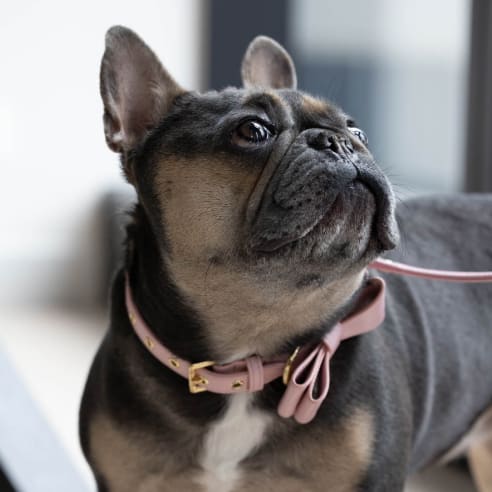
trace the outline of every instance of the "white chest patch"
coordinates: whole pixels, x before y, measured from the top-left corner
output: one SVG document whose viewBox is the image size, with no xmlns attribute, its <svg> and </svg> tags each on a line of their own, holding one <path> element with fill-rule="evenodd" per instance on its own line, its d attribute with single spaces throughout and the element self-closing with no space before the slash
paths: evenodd
<svg viewBox="0 0 492 492">
<path fill-rule="evenodd" d="M 206 492 L 231 492 L 241 477 L 240 462 L 244 459 L 257 447 L 262 443 L 267 426 L 271 418 L 265 413 L 258 410 L 249 408 L 253 395 L 246 393 L 230 396 L 228 407 L 222 418 L 212 425 L 204 440 L 203 450 L 200 462 L 204 472 L 198 477 L 198 482 Z"/>
</svg>

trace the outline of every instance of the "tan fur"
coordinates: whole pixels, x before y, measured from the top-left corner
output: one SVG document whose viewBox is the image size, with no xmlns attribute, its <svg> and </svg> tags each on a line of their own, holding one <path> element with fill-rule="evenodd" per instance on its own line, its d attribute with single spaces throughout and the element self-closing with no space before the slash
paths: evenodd
<svg viewBox="0 0 492 492">
<path fill-rule="evenodd" d="M 178 265 L 173 265 L 175 273 L 179 272 L 180 286 L 190 297 L 204 321 L 213 345 L 224 356 L 224 360 L 240 358 L 250 354 L 256 354 L 266 356 L 273 355 L 280 343 L 286 339 L 302 333 L 307 327 L 316 326 L 346 300 L 358 286 L 361 276 L 334 283 L 323 289 L 317 289 L 308 294 L 303 291 L 291 290 L 280 281 L 266 289 L 262 289 L 258 279 L 252 275 L 232 272 L 220 266 L 210 266 L 202 265 L 202 269 L 180 269 Z"/>
<path fill-rule="evenodd" d="M 467 433 L 439 460 L 439 464 L 445 464 L 453 460 L 463 456 L 474 446 L 492 439 L 492 407 L 490 407 L 478 417 Z"/>
<path fill-rule="evenodd" d="M 282 107 L 282 108 L 287 111 L 291 111 L 290 110 L 289 106 L 285 104 L 286 103 L 282 100 L 281 96 L 274 91 L 269 90 L 265 90 L 261 93 L 269 97 L 274 104 L 278 107 Z M 256 97 L 254 96 L 249 99 L 253 99 Z"/>
<path fill-rule="evenodd" d="M 161 162 L 155 182 L 164 211 L 163 221 L 170 241 L 172 261 L 187 264 L 202 260 L 208 260 L 209 256 L 218 252 L 229 251 L 239 232 L 239 228 L 245 205 L 258 177 L 256 173 L 243 168 L 236 163 L 218 159 L 208 160 L 204 158 L 196 158 Z"/>
<path fill-rule="evenodd" d="M 362 273 L 336 281 L 322 288 L 314 288 L 310 291 L 296 289 L 274 272 L 261 278 L 237 263 L 234 254 L 241 244 L 245 211 L 261 170 L 252 170 L 234 163 L 217 160 L 188 159 L 184 163 L 178 160 L 160 163 L 157 179 L 157 188 L 162 207 L 164 224 L 171 253 L 166 257 L 167 267 L 178 286 L 205 322 L 213 347 L 223 355 L 223 361 L 255 353 L 259 355 L 271 355 L 281 341 L 298 334 L 300 330 L 316 325 L 348 299 L 361 282 Z M 216 256 L 221 257 L 225 264 L 213 262 Z"/>
<path fill-rule="evenodd" d="M 355 492 L 357 485 L 362 479 L 370 464 L 374 435 L 372 415 L 360 408 L 350 416 L 341 421 L 339 425 L 330 432 L 317 431 L 315 435 L 305 429 L 287 437 L 288 441 L 284 447 L 280 441 L 274 451 L 264 458 L 269 461 L 265 468 L 246 474 L 243 486 L 237 492 L 255 492 L 259 491 L 286 492 Z"/>
<path fill-rule="evenodd" d="M 260 491 L 283 492 L 326 492 L 326 484 L 330 484 L 330 492 L 353 492 L 369 466 L 374 434 L 371 414 L 363 410 L 358 410 L 341 422 L 334 430 L 323 433 L 301 432 L 296 434 L 295 439 L 286 446 L 279 445 L 274 452 L 260 453 L 244 462 L 244 478 L 233 492 L 256 492 Z M 113 421 L 100 414 L 93 421 L 90 428 L 92 457 L 98 469 L 103 470 L 109 490 L 120 492 L 204 492 L 195 482 L 199 470 L 196 465 L 182 460 L 181 453 L 186 452 L 185 447 L 174 449 L 165 442 L 144 442 L 140 436 L 132 436 L 128 429 L 119 429 Z"/>
<path fill-rule="evenodd" d="M 492 492 L 492 407 L 489 407 L 476 421 L 471 428 L 459 442 L 440 459 L 439 463 L 444 464 L 462 456 L 467 456 L 474 481 L 477 487 L 479 492 Z"/>
<path fill-rule="evenodd" d="M 303 108 L 308 114 L 311 113 L 324 114 L 328 112 L 328 107 L 326 102 L 322 100 L 308 95 L 304 95 L 302 100 L 302 104 Z"/>
<path fill-rule="evenodd" d="M 178 449 L 167 449 L 165 443 L 145 442 L 141 436 L 134 436 L 126 429 L 119 429 L 116 423 L 111 419 L 103 415 L 96 415 L 90 425 L 91 459 L 98 470 L 103 470 L 104 474 L 103 478 L 108 486 L 108 490 L 118 492 L 173 492 L 177 491 L 200 492 L 201 488 L 191 480 L 197 474 L 198 470 L 188 468 L 185 473 L 180 459 L 181 455 Z"/>
<path fill-rule="evenodd" d="M 473 478 L 479 492 L 492 492 L 492 438 L 487 441 L 480 442 L 472 446 L 468 452 L 468 459 Z"/>
</svg>

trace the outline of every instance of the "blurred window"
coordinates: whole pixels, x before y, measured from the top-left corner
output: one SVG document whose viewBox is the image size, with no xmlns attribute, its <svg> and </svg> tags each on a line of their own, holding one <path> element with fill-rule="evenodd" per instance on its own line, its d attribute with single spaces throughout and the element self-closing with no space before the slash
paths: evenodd
<svg viewBox="0 0 492 492">
<path fill-rule="evenodd" d="M 295 59 L 298 72 L 300 89 L 330 98 L 352 115 L 369 136 L 371 150 L 396 187 L 400 195 L 424 191 L 450 191 L 463 189 L 466 134 L 466 106 L 470 12 L 471 3 L 466 0 L 348 0 L 341 1 L 309 0 L 298 1 L 290 0 L 288 11 L 287 44 Z"/>
</svg>

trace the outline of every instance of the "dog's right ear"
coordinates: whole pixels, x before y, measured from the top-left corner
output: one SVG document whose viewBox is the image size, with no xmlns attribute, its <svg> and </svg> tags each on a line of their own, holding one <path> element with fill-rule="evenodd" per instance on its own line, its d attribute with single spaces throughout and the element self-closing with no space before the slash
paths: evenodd
<svg viewBox="0 0 492 492">
<path fill-rule="evenodd" d="M 113 151 L 123 153 L 133 149 L 142 141 L 149 130 L 156 126 L 169 109 L 174 98 L 183 91 L 162 66 L 159 60 L 149 47 L 130 29 L 120 26 L 115 26 L 108 30 L 106 37 L 106 45 L 101 64 L 100 79 L 100 90 L 104 105 L 104 127 L 107 144 Z"/>
<path fill-rule="evenodd" d="M 281 89 L 286 88 L 291 89 L 295 89 L 297 85 L 297 79 L 295 67 L 291 57 L 283 47 L 274 40 L 266 36 L 258 36 L 249 45 L 243 58 L 241 71 L 244 87 L 249 88 L 259 87 L 266 88 Z"/>
</svg>

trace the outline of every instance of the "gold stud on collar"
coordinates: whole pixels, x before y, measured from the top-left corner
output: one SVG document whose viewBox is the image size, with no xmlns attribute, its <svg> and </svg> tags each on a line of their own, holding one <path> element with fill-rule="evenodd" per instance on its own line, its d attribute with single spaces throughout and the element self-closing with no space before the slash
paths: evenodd
<svg viewBox="0 0 492 492">
<path fill-rule="evenodd" d="M 154 347 L 154 341 L 148 336 L 146 336 L 145 339 L 145 343 L 148 348 L 151 349 Z"/>
<path fill-rule="evenodd" d="M 177 358 L 171 358 L 170 357 L 169 362 L 174 368 L 179 368 L 180 366 L 179 362 Z"/>
<path fill-rule="evenodd" d="M 233 382 L 231 386 L 232 386 L 233 389 L 237 389 L 241 388 L 244 384 L 244 381 L 238 379 Z"/>
<path fill-rule="evenodd" d="M 136 320 L 135 314 L 132 312 L 129 313 L 129 318 L 132 325 L 134 325 Z"/>
</svg>

